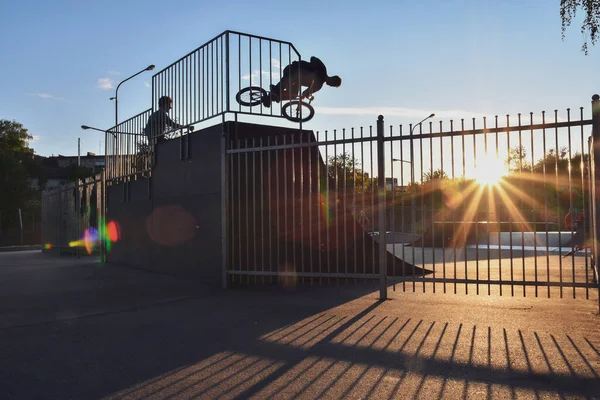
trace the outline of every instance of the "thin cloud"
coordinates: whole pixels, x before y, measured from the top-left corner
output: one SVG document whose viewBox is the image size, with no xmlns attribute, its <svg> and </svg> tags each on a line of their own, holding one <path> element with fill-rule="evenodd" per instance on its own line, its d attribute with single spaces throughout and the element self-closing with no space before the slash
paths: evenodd
<svg viewBox="0 0 600 400">
<path fill-rule="evenodd" d="M 401 107 L 318 107 L 319 114 L 332 115 L 373 116 L 382 115 L 387 118 L 390 117 L 400 117 L 412 120 L 416 123 L 432 113 L 436 113 L 432 121 L 455 121 L 455 128 L 460 128 L 460 120 L 464 119 L 466 129 L 472 129 L 472 119 L 474 118 L 478 124 L 486 117 L 488 127 L 492 127 L 494 123 L 496 114 L 498 117 L 499 126 L 506 126 L 506 116 L 492 113 L 485 113 L 456 109 L 444 110 L 407 108 Z M 510 116 L 511 126 L 516 126 L 516 114 Z M 534 118 L 534 124 L 541 123 L 538 119 Z M 566 121 L 565 119 L 558 117 L 558 122 Z M 521 123 L 527 125 L 529 121 Z"/>
<path fill-rule="evenodd" d="M 45 93 L 31 93 L 30 96 L 36 96 L 43 99 L 61 99 L 51 94 Z"/>
<path fill-rule="evenodd" d="M 259 75 L 262 75 L 264 80 L 268 80 L 270 75 L 274 82 L 278 81 L 281 71 L 281 65 L 278 59 L 272 58 L 271 61 L 271 70 L 269 71 L 264 70 L 260 71 L 260 74 L 258 69 L 254 70 L 251 74 L 246 74 L 241 76 L 241 80 L 247 81 L 251 79 L 254 81 L 259 81 Z"/>
<path fill-rule="evenodd" d="M 32 139 L 31 137 L 30 142 L 35 142 L 39 141 L 41 137 L 39 136 L 41 135 L 32 135 Z"/>
<path fill-rule="evenodd" d="M 489 118 L 490 114 L 475 112 L 464 110 L 430 110 L 400 107 L 319 107 L 319 113 L 331 115 L 379 115 L 412 118 L 423 118 L 435 112 L 435 119 L 453 119 L 482 118 L 486 116 Z"/>
<path fill-rule="evenodd" d="M 150 88 L 151 86 L 148 82 L 144 82 L 144 86 Z"/>
<path fill-rule="evenodd" d="M 269 78 L 270 73 L 273 81 L 273 82 L 277 82 L 279 79 L 279 72 L 277 71 L 262 71 L 263 81 L 267 81 L 270 79 Z M 242 80 L 247 81 L 251 79 L 255 82 L 259 80 L 259 73 L 257 69 L 256 71 L 254 71 L 250 74 L 242 75 L 241 78 Z"/>
<path fill-rule="evenodd" d="M 105 77 L 101 78 L 98 78 L 97 83 L 98 88 L 103 89 L 101 90 L 106 90 L 114 88 L 114 82 L 112 79 Z"/>
</svg>

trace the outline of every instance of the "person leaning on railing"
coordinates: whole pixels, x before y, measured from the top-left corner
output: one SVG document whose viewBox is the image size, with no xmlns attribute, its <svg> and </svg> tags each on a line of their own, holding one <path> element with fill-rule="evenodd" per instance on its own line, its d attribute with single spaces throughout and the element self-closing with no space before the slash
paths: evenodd
<svg viewBox="0 0 600 400">
<path fill-rule="evenodd" d="M 164 134 L 168 128 L 175 129 L 179 129 L 184 127 L 171 119 L 168 114 L 173 105 L 173 100 L 168 96 L 163 96 L 158 100 L 159 109 L 151 114 L 145 127 L 144 132 L 148 139 L 148 143 L 152 145 L 166 139 L 165 138 Z"/>
<path fill-rule="evenodd" d="M 168 114 L 173 105 L 173 100 L 168 96 L 163 96 L 158 100 L 159 109 L 151 114 L 145 127 L 144 132 L 148 140 L 149 148 L 148 146 L 149 156 L 153 153 L 156 154 L 155 145 L 160 142 L 166 140 L 165 133 L 172 130 L 184 128 L 184 126 L 172 120 Z M 156 157 L 154 157 L 153 165 L 156 166 Z"/>
</svg>

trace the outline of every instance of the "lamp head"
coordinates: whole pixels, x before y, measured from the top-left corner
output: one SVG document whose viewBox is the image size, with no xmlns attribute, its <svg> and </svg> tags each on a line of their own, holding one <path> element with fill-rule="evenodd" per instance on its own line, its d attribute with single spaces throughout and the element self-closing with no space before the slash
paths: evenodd
<svg viewBox="0 0 600 400">
<path fill-rule="evenodd" d="M 145 69 L 148 71 L 154 70 L 155 69 L 155 65 L 150 65 Z"/>
<path fill-rule="evenodd" d="M 90 127 L 86 125 L 81 125 L 81 129 L 86 130 L 90 129 Z"/>
<path fill-rule="evenodd" d="M 431 113 L 428 118 L 432 118 L 436 116 L 435 115 L 434 113 Z"/>
</svg>

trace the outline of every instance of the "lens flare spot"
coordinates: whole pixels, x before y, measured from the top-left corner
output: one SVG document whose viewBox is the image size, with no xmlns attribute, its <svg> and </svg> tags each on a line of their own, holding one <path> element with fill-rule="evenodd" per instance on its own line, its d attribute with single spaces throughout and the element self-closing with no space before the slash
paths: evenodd
<svg viewBox="0 0 600 400">
<path fill-rule="evenodd" d="M 73 241 L 69 242 L 69 247 L 79 247 L 84 246 L 84 240 L 76 240 L 78 241 Z"/>
<path fill-rule="evenodd" d="M 296 270 L 292 264 L 285 263 L 280 266 L 280 271 L 285 273 L 284 275 L 280 276 L 279 281 L 281 286 L 287 291 L 294 290 L 298 284 L 296 283 L 297 279 Z"/>
<path fill-rule="evenodd" d="M 114 221 L 110 221 L 107 225 L 106 232 L 107 230 L 107 238 L 112 242 L 116 242 L 119 240 L 120 236 L 120 230 L 118 224 Z"/>
<path fill-rule="evenodd" d="M 52 244 L 50 243 L 48 243 L 43 246 L 45 250 L 49 250 L 53 248 Z"/>
<path fill-rule="evenodd" d="M 166 205 L 156 208 L 151 215 L 146 218 L 146 227 L 150 238 L 155 242 L 165 246 L 171 247 L 180 245 L 189 241 L 197 234 L 197 222 L 194 217 L 181 206 L 176 204 L 171 205 Z"/>
<path fill-rule="evenodd" d="M 112 243 L 117 241 L 120 237 L 120 229 L 118 223 L 111 221 L 107 224 L 102 221 L 100 221 L 98 230 L 92 227 L 85 230 L 81 239 L 69 243 L 69 247 L 84 247 L 88 255 L 91 255 L 98 246 L 104 241 L 107 250 L 110 251 Z M 50 243 L 44 247 L 47 248 L 51 248 Z"/>
<path fill-rule="evenodd" d="M 94 228 L 90 228 L 84 232 L 84 236 L 83 243 L 84 241 L 84 246 L 88 255 L 92 254 L 93 251 L 96 244 L 99 240 L 98 230 L 97 232 Z"/>
</svg>

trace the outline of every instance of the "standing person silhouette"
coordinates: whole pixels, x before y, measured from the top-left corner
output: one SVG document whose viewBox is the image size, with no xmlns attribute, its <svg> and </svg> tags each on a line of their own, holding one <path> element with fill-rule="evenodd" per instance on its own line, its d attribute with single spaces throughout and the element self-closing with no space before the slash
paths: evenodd
<svg viewBox="0 0 600 400">
<path fill-rule="evenodd" d="M 164 134 L 167 128 L 179 129 L 184 127 L 171 119 L 168 114 L 173 105 L 173 100 L 168 96 L 163 96 L 158 100 L 159 109 L 150 116 L 146 125 L 144 132 L 148 139 L 148 142 L 151 146 L 155 143 L 165 140 Z"/>
</svg>

